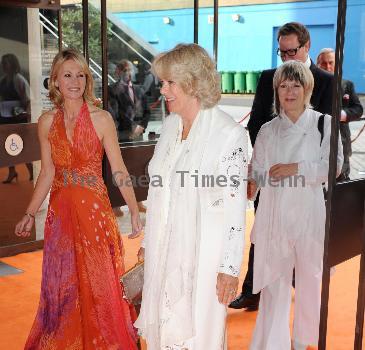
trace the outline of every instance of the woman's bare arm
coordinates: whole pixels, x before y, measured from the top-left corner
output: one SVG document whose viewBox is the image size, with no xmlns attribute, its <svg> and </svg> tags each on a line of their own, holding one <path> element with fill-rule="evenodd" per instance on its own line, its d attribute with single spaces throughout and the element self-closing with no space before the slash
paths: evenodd
<svg viewBox="0 0 365 350">
<path fill-rule="evenodd" d="M 121 154 L 118 141 L 117 134 L 114 122 L 110 114 L 105 111 L 98 110 L 95 114 L 95 124 L 97 132 L 100 132 L 100 137 L 110 164 L 114 183 L 119 189 L 131 213 L 132 219 L 133 234 L 137 234 L 142 228 L 139 218 L 139 211 L 133 187 L 133 185 Z"/>
<path fill-rule="evenodd" d="M 31 214 L 23 217 L 16 226 L 15 233 L 20 236 L 29 236 L 34 220 L 34 216 L 46 197 L 51 187 L 54 177 L 55 170 L 51 155 L 51 147 L 48 139 L 48 135 L 54 116 L 54 112 L 47 112 L 40 117 L 38 121 L 38 135 L 41 151 L 41 170 L 30 202 L 26 210 L 26 213 Z"/>
</svg>

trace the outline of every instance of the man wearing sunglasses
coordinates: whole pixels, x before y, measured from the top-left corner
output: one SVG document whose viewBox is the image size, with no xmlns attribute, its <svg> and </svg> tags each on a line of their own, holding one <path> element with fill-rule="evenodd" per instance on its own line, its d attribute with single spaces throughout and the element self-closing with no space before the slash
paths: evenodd
<svg viewBox="0 0 365 350">
<path fill-rule="evenodd" d="M 310 101 L 313 109 L 322 113 L 332 114 L 332 87 L 333 75 L 317 67 L 312 61 L 309 56 L 310 42 L 310 36 L 306 27 L 300 23 L 294 22 L 284 24 L 279 30 L 277 36 L 278 46 L 277 53 L 281 58 L 283 62 L 290 60 L 297 60 L 302 62 L 310 68 L 314 78 L 314 89 Z M 262 72 L 258 84 L 248 124 L 248 129 L 252 145 L 254 146 L 257 135 L 262 125 L 274 118 L 273 109 L 273 77 L 276 69 L 270 69 Z M 228 306 L 232 308 L 237 309 L 246 308 L 250 310 L 257 310 L 260 298 L 260 294 L 252 294 L 253 278 L 254 246 L 255 245 L 251 244 L 249 256 L 248 269 L 242 288 L 242 293 Z M 255 202 L 255 208 L 257 208 L 259 196 Z"/>
</svg>

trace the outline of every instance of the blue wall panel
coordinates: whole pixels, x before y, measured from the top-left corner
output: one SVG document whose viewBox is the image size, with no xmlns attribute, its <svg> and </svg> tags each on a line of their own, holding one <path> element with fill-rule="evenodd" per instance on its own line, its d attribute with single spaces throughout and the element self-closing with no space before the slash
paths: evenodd
<svg viewBox="0 0 365 350">
<path fill-rule="evenodd" d="M 155 47 L 159 51 L 163 51 L 171 48 L 181 42 L 193 42 L 193 9 L 185 9 L 181 10 L 157 11 L 130 13 L 120 13 L 114 14 L 122 21 L 144 39 Z M 164 16 L 171 19 L 171 23 L 166 25 L 163 21 Z"/>
<path fill-rule="evenodd" d="M 219 7 L 219 28 L 218 69 L 222 71 L 251 70 L 261 70 L 277 66 L 282 61 L 274 54 L 277 48 L 276 35 L 277 28 L 286 22 L 298 21 L 308 26 L 312 37 L 312 48 L 310 54 L 314 61 L 319 50 L 324 47 L 335 47 L 335 41 L 337 18 L 337 0 L 318 0 L 320 1 L 299 2 L 278 4 Z M 193 9 L 187 9 L 116 14 L 122 21 L 159 51 L 170 49 L 180 42 L 193 42 Z M 365 0 L 348 0 L 344 71 L 344 77 L 353 80 L 358 91 L 365 93 Z M 213 14 L 213 8 L 200 8 L 199 13 L 199 44 L 205 47 L 212 55 L 213 47 L 213 24 L 208 24 L 208 16 Z M 240 20 L 236 23 L 232 19 L 232 14 L 240 14 Z M 170 24 L 163 24 L 163 17 L 168 17 L 172 20 Z"/>
<path fill-rule="evenodd" d="M 343 76 L 345 78 L 353 81 L 358 92 L 365 93 L 365 0 L 353 0 L 348 2 L 348 7 L 346 21 L 345 42 L 344 53 Z"/>
</svg>

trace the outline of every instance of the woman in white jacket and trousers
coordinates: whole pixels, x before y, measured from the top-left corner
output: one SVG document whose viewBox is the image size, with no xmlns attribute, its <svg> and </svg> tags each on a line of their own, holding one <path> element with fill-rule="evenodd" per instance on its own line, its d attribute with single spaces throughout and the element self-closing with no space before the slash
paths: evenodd
<svg viewBox="0 0 365 350">
<path fill-rule="evenodd" d="M 226 306 L 235 298 L 243 252 L 245 219 L 247 162 L 247 139 L 245 129 L 216 106 L 220 98 L 220 81 L 214 63 L 205 50 L 195 44 L 182 44 L 169 51 L 161 54 L 155 59 L 152 68 L 162 82 L 161 92 L 165 96 L 170 114 L 164 122 L 163 129 L 149 166 L 150 184 L 147 202 L 147 214 L 144 243 L 145 247 L 145 275 L 141 311 L 135 325 L 146 340 L 148 350 L 222 350 L 226 348 Z"/>
<path fill-rule="evenodd" d="M 249 186 L 251 194 L 260 187 L 260 200 L 251 234 L 251 240 L 255 245 L 254 280 L 253 289 L 254 293 L 261 291 L 259 310 L 250 350 L 291 350 L 291 341 L 289 323 L 293 270 L 295 266 L 295 304 L 293 334 L 293 349 L 298 350 L 306 350 L 308 345 L 317 345 L 320 309 L 320 294 L 325 226 L 325 204 L 322 185 L 328 179 L 331 124 L 331 116 L 319 113 L 309 108 L 309 103 L 314 84 L 312 72 L 300 62 L 290 60 L 278 68 L 274 76 L 274 109 L 277 117 L 262 126 L 255 143 L 252 160 L 253 179 Z M 339 139 L 338 172 L 342 165 L 342 147 Z M 319 118 L 324 118 L 323 137 L 322 141 L 319 123 Z"/>
</svg>

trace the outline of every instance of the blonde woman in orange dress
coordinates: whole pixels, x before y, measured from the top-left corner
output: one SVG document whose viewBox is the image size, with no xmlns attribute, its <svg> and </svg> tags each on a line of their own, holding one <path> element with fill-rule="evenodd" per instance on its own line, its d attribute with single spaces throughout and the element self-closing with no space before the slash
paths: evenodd
<svg viewBox="0 0 365 350">
<path fill-rule="evenodd" d="M 133 307 L 123 299 L 119 278 L 124 270 L 122 257 L 123 251 L 116 220 L 112 211 L 102 176 L 102 159 L 105 150 L 113 172 L 120 175 L 115 179 L 131 212 L 132 230 L 131 237 L 136 237 L 142 228 L 135 195 L 127 180 L 129 176 L 120 154 L 114 122 L 108 113 L 94 106 L 93 80 L 85 59 L 77 51 L 68 49 L 57 54 L 53 62 L 50 78 L 50 98 L 56 108 L 40 116 L 38 124 L 42 166 L 33 196 L 24 216 L 16 226 L 15 232 L 18 236 L 28 237 L 34 222 L 34 216 L 51 188 L 51 193 L 45 228 L 42 282 L 39 309 L 24 349 L 76 349 L 135 350 L 137 338 L 133 323 L 136 317 Z"/>
</svg>

